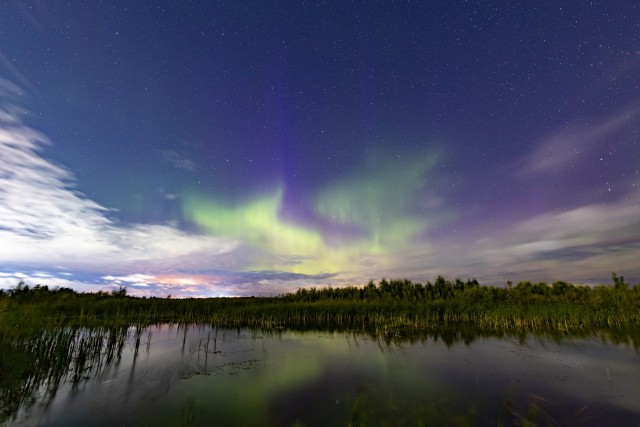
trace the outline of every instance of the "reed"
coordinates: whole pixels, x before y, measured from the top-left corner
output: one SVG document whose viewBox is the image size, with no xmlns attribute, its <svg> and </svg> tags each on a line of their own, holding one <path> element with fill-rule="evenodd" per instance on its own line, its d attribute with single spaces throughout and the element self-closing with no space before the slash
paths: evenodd
<svg viewBox="0 0 640 427">
<path fill-rule="evenodd" d="M 152 338 L 153 325 L 132 324 L 127 326 L 116 323 L 108 324 L 103 321 L 103 327 L 75 327 L 43 328 L 36 331 L 25 329 L 9 335 L 0 335 L 0 423 L 11 420 L 20 407 L 27 408 L 37 402 L 46 402 L 54 397 L 62 384 L 67 381 L 77 387 L 92 378 L 99 378 L 113 365 L 119 362 L 126 347 L 133 346 L 134 363 L 139 354 L 140 347 L 148 353 Z M 502 330 L 483 331 L 470 324 L 452 324 L 418 335 L 402 335 L 398 326 L 379 322 L 377 329 L 366 332 L 355 330 L 345 332 L 357 339 L 376 339 L 382 351 L 409 343 L 425 340 L 443 341 L 448 347 L 459 343 L 470 344 L 476 340 L 491 337 L 514 337 L 524 341 L 529 334 L 506 332 Z M 602 341 L 634 346 L 640 352 L 640 328 L 607 330 L 582 330 L 574 334 L 554 331 L 541 332 L 534 334 L 560 343 L 568 337 L 580 336 L 584 338 L 598 336 Z M 219 333 L 226 333 L 215 325 L 202 325 L 178 324 L 177 336 L 182 340 L 183 349 L 188 335 L 196 329 L 200 339 L 198 350 L 206 360 L 210 355 L 218 352 L 216 347 Z M 358 397 L 353 408 L 352 425 L 374 424 L 375 409 L 385 402 L 372 403 L 366 394 Z M 279 336 L 285 332 L 265 322 L 266 327 L 253 329 L 251 336 L 255 339 Z M 425 419 L 426 425 L 443 424 L 431 417 L 439 414 L 429 412 L 415 416 L 420 419 Z M 521 414 L 514 408 L 510 406 L 504 416 Z M 395 318 L 402 326 L 407 319 Z M 452 412 L 443 415 L 456 415 Z"/>
<path fill-rule="evenodd" d="M 384 280 L 361 287 L 300 289 L 296 292 L 275 297 L 186 299 L 136 298 L 128 296 L 123 290 L 111 293 L 82 294 L 66 289 L 50 289 L 38 286 L 31 288 L 23 284 L 0 295 L 1 334 L 10 334 L 16 330 L 39 329 L 42 325 L 80 327 L 162 323 L 206 323 L 224 327 L 245 327 L 269 329 L 288 328 L 310 329 L 325 328 L 366 331 L 384 335 L 417 335 L 442 328 L 471 326 L 481 331 L 528 332 L 555 331 L 565 333 L 602 328 L 623 329 L 640 326 L 640 285 L 632 287 L 614 273 L 614 286 L 584 287 L 562 282 L 552 284 L 523 282 L 503 288 L 482 286 L 474 279 L 449 281 L 440 276 L 434 283 L 419 284 L 406 280 Z"/>
</svg>

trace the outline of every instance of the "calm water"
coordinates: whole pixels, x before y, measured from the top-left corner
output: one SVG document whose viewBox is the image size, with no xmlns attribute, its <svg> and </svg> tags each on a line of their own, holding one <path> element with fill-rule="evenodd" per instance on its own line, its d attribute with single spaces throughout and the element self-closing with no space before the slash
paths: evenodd
<svg viewBox="0 0 640 427">
<path fill-rule="evenodd" d="M 29 381 L 36 387 L 21 386 L 31 397 L 21 396 L 19 408 L 4 424 L 10 425 L 81 426 L 94 425 L 215 426 L 440 425 L 521 425 L 529 420 L 536 425 L 640 425 L 640 355 L 630 346 L 604 343 L 601 339 L 565 339 L 560 343 L 549 339 L 481 338 L 467 344 L 460 342 L 447 345 L 440 340 L 386 341 L 351 333 L 284 331 L 276 334 L 243 330 L 219 330 L 208 327 L 181 327 L 165 325 L 137 331 L 133 328 L 108 336 L 95 331 L 75 332 L 67 345 L 74 347 L 60 361 L 50 356 L 42 363 L 44 373 Z"/>
</svg>

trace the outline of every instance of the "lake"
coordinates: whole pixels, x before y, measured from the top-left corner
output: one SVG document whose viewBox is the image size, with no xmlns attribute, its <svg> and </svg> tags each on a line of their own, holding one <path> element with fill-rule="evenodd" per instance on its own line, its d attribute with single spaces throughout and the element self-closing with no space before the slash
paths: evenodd
<svg viewBox="0 0 640 427">
<path fill-rule="evenodd" d="M 147 328 L 123 328 L 116 330 L 61 330 L 47 333 L 20 344 L 4 344 L 2 349 L 6 366 L 16 366 L 16 373 L 5 372 L 0 397 L 6 417 L 4 424 L 14 426 L 118 426 L 229 426 L 468 425 L 531 425 L 640 426 L 640 355 L 629 340 L 612 339 L 605 333 L 578 338 L 522 336 L 463 336 L 455 334 L 409 339 L 399 337 L 384 339 L 357 332 L 220 329 L 207 326 L 161 325 Z"/>
</svg>

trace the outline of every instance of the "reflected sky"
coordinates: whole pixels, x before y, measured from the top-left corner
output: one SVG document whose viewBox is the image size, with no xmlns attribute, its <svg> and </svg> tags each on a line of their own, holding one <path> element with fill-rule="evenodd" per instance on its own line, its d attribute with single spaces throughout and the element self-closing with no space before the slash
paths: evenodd
<svg viewBox="0 0 640 427">
<path fill-rule="evenodd" d="M 617 425 L 635 425 L 640 420 L 638 352 L 624 345 L 605 344 L 597 339 L 566 338 L 560 343 L 544 338 L 481 338 L 466 345 L 460 342 L 447 345 L 440 340 L 386 341 L 354 333 L 281 331 L 274 333 L 245 330 L 226 330 L 203 327 L 178 328 L 166 325 L 140 331 L 138 347 L 134 328 L 129 330 L 121 354 L 110 363 L 88 363 L 85 377 L 74 384 L 68 376 L 49 402 L 45 399 L 23 408 L 9 425 L 79 426 L 84 425 L 201 425 L 251 426 L 268 425 L 345 425 L 352 423 L 402 425 L 415 425 L 418 420 L 430 423 L 474 422 L 478 425 L 516 425 L 537 412 L 537 422 L 550 421 L 563 425 L 569 422 L 593 426 L 616 420 Z"/>
</svg>

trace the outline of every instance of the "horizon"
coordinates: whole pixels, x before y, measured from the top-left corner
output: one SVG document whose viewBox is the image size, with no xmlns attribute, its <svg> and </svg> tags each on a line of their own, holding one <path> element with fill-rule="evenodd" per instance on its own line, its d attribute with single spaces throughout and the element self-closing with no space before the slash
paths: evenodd
<svg viewBox="0 0 640 427">
<path fill-rule="evenodd" d="M 481 284 L 564 281 L 576 284 L 609 284 L 614 270 L 632 284 L 640 283 L 640 99 L 637 82 L 640 77 L 639 9 L 637 5 L 529 5 L 516 8 L 454 2 L 447 5 L 355 2 L 340 6 L 302 3 L 186 4 L 117 1 L 97 6 L 5 3 L 0 18 L 0 290 L 15 287 L 19 281 L 86 292 L 108 291 L 125 286 L 129 295 L 167 297 L 266 296 L 295 292 L 297 288 L 358 286 L 385 278 L 426 282 L 442 277 L 477 278 Z"/>
<path fill-rule="evenodd" d="M 458 277 L 451 280 L 443 276 L 439 275 L 434 282 L 428 281 L 422 282 L 405 279 L 392 279 L 382 278 L 377 281 L 371 280 L 366 284 L 346 285 L 342 287 L 333 287 L 329 285 L 318 287 L 314 286 L 302 287 L 278 294 L 262 295 L 235 295 L 215 296 L 173 295 L 169 294 L 165 296 L 149 295 L 137 295 L 128 293 L 130 289 L 125 285 L 121 284 L 116 288 L 111 287 L 97 290 L 79 291 L 69 287 L 59 286 L 50 287 L 46 285 L 36 284 L 31 284 L 21 281 L 15 286 L 10 288 L 0 288 L 0 296 L 5 295 L 14 296 L 16 291 L 29 292 L 33 293 L 42 290 L 53 293 L 64 292 L 71 292 L 81 295 L 94 295 L 112 297 L 128 297 L 145 299 L 149 298 L 172 299 L 197 299 L 220 298 L 280 298 L 312 291 L 321 294 L 326 290 L 341 290 L 357 289 L 364 290 L 373 285 L 378 289 L 383 289 L 387 285 L 407 284 L 411 287 L 425 288 L 438 287 L 437 282 L 441 279 L 450 286 L 456 287 L 459 283 L 464 283 L 466 287 L 470 283 L 483 288 L 497 288 L 517 292 L 522 284 L 531 293 L 531 287 L 544 286 L 551 291 L 559 284 L 563 290 L 565 285 L 576 288 L 585 287 L 591 289 L 601 287 L 617 289 L 621 284 L 627 288 L 633 290 L 640 287 L 640 283 L 635 285 L 628 282 L 624 276 L 618 276 L 615 272 L 611 272 L 613 284 L 599 283 L 574 283 L 558 280 L 552 283 L 540 282 L 533 282 L 526 280 L 515 283 L 508 281 L 498 284 L 486 284 L 478 282 L 475 278 L 462 279 Z"/>
</svg>

